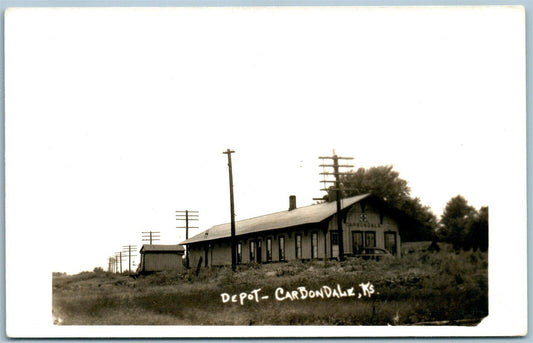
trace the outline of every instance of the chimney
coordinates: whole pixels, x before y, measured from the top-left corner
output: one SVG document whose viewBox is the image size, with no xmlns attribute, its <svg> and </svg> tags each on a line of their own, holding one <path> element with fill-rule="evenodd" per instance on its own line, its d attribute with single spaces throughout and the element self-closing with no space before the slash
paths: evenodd
<svg viewBox="0 0 533 343">
<path fill-rule="evenodd" d="M 289 198 L 289 211 L 291 211 L 295 209 L 296 209 L 296 196 L 294 195 L 290 195 Z"/>
</svg>

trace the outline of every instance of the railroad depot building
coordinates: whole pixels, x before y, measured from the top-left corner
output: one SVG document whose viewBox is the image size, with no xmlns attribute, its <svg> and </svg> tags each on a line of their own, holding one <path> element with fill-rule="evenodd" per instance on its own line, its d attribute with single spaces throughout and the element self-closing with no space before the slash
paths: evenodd
<svg viewBox="0 0 533 343">
<path fill-rule="evenodd" d="M 280 262 L 285 261 L 320 259 L 336 259 L 339 255 L 339 240 L 337 226 L 337 214 L 336 202 L 329 202 L 296 208 L 296 197 L 290 196 L 289 210 L 235 222 L 237 264 Z M 399 213 L 389 207 L 380 199 L 370 194 L 365 194 L 341 200 L 344 251 L 346 256 L 357 254 L 363 249 L 373 247 L 386 249 L 394 255 L 399 255 L 401 251 L 400 245 L 401 241 L 398 223 Z M 196 267 L 201 257 L 203 266 L 231 265 L 231 225 L 228 223 L 215 226 L 191 238 L 180 243 L 188 247 L 191 267 Z"/>
<path fill-rule="evenodd" d="M 184 270 L 183 258 L 185 251 L 185 247 L 181 245 L 154 245 L 144 244 L 140 251 L 141 256 L 139 272 L 144 273 L 171 270 L 176 271 Z"/>
</svg>

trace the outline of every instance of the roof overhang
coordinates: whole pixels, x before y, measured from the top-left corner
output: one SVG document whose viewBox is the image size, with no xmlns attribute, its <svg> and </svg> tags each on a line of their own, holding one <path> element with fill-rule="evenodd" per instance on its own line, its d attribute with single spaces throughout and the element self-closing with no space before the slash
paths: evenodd
<svg viewBox="0 0 533 343">
<path fill-rule="evenodd" d="M 273 231 L 298 227 L 303 225 L 314 224 L 318 224 L 322 222 L 336 214 L 337 210 L 336 202 L 329 202 L 302 207 L 288 211 L 284 211 L 239 221 L 235 223 L 236 236 L 245 236 L 251 234 L 256 234 L 262 232 Z M 181 244 L 193 244 L 212 241 L 231 237 L 231 227 L 229 222 L 225 224 L 217 225 L 191 238 L 180 243 Z M 365 194 L 343 199 L 341 201 L 341 210 L 347 209 L 356 203 L 371 196 L 371 193 Z"/>
</svg>

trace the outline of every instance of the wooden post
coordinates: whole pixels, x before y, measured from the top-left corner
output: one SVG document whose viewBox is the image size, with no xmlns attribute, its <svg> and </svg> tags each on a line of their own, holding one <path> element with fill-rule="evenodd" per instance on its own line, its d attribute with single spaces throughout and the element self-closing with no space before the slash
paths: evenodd
<svg viewBox="0 0 533 343">
<path fill-rule="evenodd" d="M 176 219 L 180 221 L 184 220 L 185 222 L 185 226 L 179 226 L 175 228 L 185 228 L 186 230 L 186 240 L 188 240 L 189 236 L 188 232 L 190 228 L 198 228 L 198 226 L 191 226 L 189 225 L 189 221 L 198 221 L 199 219 L 199 213 L 198 211 L 182 210 L 178 210 L 180 211 L 176 211 Z M 187 243 L 186 248 L 186 268 L 189 269 L 190 267 L 189 262 L 190 264 L 189 251 L 189 246 Z"/>
<path fill-rule="evenodd" d="M 200 271 L 203 260 L 202 256 L 199 257 L 201 258 L 199 258 L 195 274 L 197 275 L 195 276 L 198 276 Z"/>
<path fill-rule="evenodd" d="M 137 246 L 133 245 L 129 245 L 127 246 L 123 246 L 123 252 L 128 253 L 129 267 L 130 268 L 128 270 L 130 274 L 132 272 L 131 268 L 132 248 L 135 249 L 137 249 Z"/>
<path fill-rule="evenodd" d="M 334 150 L 333 152 L 333 156 L 318 157 L 321 159 L 329 159 L 333 160 L 333 165 L 323 164 L 319 166 L 324 167 L 333 167 L 334 170 L 333 173 L 325 171 L 319 174 L 324 175 L 324 187 L 325 188 L 321 189 L 327 192 L 335 191 L 336 201 L 337 228 L 339 251 L 339 260 L 341 261 L 345 260 L 344 251 L 344 241 L 342 225 L 341 206 L 341 184 L 340 180 L 340 176 L 347 173 L 340 173 L 339 170 L 340 167 L 353 167 L 353 165 L 339 165 L 339 159 L 346 160 L 352 160 L 352 157 L 341 157 L 336 155 Z M 329 182 L 334 182 L 335 186 L 332 188 L 327 188 L 325 184 Z M 333 175 L 335 178 L 335 180 L 326 180 L 325 175 Z M 344 190 L 354 190 L 350 189 L 343 187 Z M 331 233 L 335 232 L 332 229 Z"/>
<path fill-rule="evenodd" d="M 234 205 L 233 182 L 232 169 L 231 154 L 235 152 L 229 149 L 222 153 L 228 155 L 229 178 L 230 196 L 230 201 L 231 223 L 231 250 L 232 270 L 235 271 L 236 269 L 236 255 L 235 232 L 235 222 Z"/>
<path fill-rule="evenodd" d="M 324 236 L 324 261 L 327 261 L 327 230 L 328 232 L 327 227 L 323 230 Z"/>
<path fill-rule="evenodd" d="M 189 236 L 188 237 L 189 224 L 188 226 L 189 222 L 188 210 L 184 211 L 186 212 L 186 240 L 188 240 Z M 186 267 L 188 270 L 189 266 L 189 248 L 187 244 L 186 246 Z"/>
<path fill-rule="evenodd" d="M 338 156 L 334 154 L 333 158 L 334 166 L 334 171 L 336 178 L 336 183 L 335 181 L 336 189 L 336 200 L 337 222 L 337 226 L 339 246 L 339 260 L 344 262 L 344 254 L 343 235 L 341 209 L 340 183 Z"/>
</svg>

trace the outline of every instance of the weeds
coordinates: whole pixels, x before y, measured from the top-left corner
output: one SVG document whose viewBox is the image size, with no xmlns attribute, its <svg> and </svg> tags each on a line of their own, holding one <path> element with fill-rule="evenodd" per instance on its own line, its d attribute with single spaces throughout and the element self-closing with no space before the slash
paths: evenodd
<svg viewBox="0 0 533 343">
<path fill-rule="evenodd" d="M 211 325 L 407 325 L 422 322 L 444 321 L 469 319 L 480 320 L 488 314 L 488 262 L 487 253 L 467 251 L 458 253 L 442 251 L 438 253 L 419 252 L 399 258 L 376 261 L 350 260 L 342 262 L 320 261 L 241 266 L 234 272 L 228 267 L 202 269 L 197 277 L 193 271 L 156 273 L 139 277 L 135 280 L 127 276 L 102 272 L 84 272 L 77 275 L 67 276 L 56 273 L 53 277 L 53 312 L 61 318 L 61 324 L 87 324 L 91 325 L 110 324 Z M 343 288 L 356 287 L 363 282 L 371 282 L 377 292 L 370 298 L 313 299 L 276 301 L 274 295 L 276 288 L 281 287 L 286 290 L 294 290 L 301 286 L 315 290 L 325 285 L 334 287 L 338 284 Z M 248 301 L 243 304 L 221 302 L 221 293 L 236 294 L 250 291 L 261 288 L 261 294 L 271 296 L 259 304 L 254 301 Z"/>
</svg>

